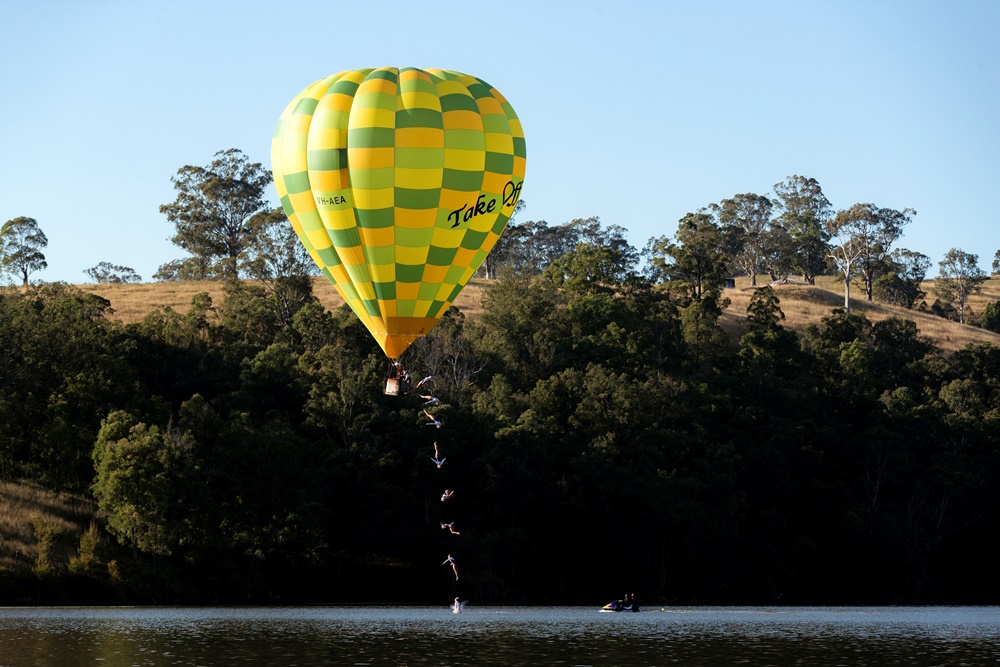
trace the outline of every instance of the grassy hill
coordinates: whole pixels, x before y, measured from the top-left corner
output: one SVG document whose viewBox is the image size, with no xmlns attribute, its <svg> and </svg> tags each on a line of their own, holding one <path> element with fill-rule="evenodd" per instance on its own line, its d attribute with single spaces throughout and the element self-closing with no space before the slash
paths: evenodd
<svg viewBox="0 0 1000 667">
<path fill-rule="evenodd" d="M 84 497 L 72 494 L 56 494 L 30 483 L 0 481 L 0 571 L 22 571 L 37 567 L 39 563 L 39 538 L 47 534 L 51 545 L 46 556 L 56 568 L 65 567 L 75 552 L 81 534 L 86 530 L 95 512 L 94 502 Z"/>
<path fill-rule="evenodd" d="M 79 284 L 83 290 L 101 295 L 111 302 L 115 317 L 127 323 L 138 321 L 156 307 L 167 306 L 181 313 L 186 312 L 194 295 L 201 292 L 208 292 L 217 306 L 224 301 L 223 284 L 215 281 L 182 281 L 120 285 Z M 852 287 L 851 309 L 875 321 L 894 316 L 914 320 L 922 334 L 928 336 L 945 351 L 954 351 L 972 343 L 989 342 L 1000 347 L 1000 336 L 973 326 L 963 325 L 926 313 L 864 300 L 863 291 Z M 809 323 L 817 323 L 834 309 L 843 306 L 843 284 L 832 277 L 819 277 L 815 286 L 789 284 L 775 287 L 785 317 L 784 326 L 801 334 Z M 721 321 L 723 328 L 733 336 L 739 336 L 753 289 L 749 284 L 749 278 L 737 278 L 736 289 L 726 290 L 724 296 L 732 301 Z M 481 301 L 490 281 L 473 279 L 453 304 L 471 318 L 481 311 Z M 1000 278 L 992 278 L 984 284 L 982 292 L 971 299 L 969 305 L 973 314 L 981 313 L 987 303 L 1000 300 Z M 315 294 L 327 308 L 336 309 L 344 302 L 330 283 L 325 278 L 316 278 L 314 285 Z M 923 284 L 929 302 L 934 300 L 933 280 Z M 767 285 L 767 277 L 758 278 L 758 285 Z"/>
<path fill-rule="evenodd" d="M 987 342 L 1000 347 L 1000 335 L 971 325 L 964 325 L 931 314 L 876 302 L 867 302 L 862 290 L 852 286 L 851 295 L 851 309 L 874 322 L 893 317 L 915 321 L 920 333 L 930 338 L 944 351 L 953 352 L 968 345 Z M 832 277 L 820 276 L 815 286 L 788 284 L 774 287 L 785 316 L 782 326 L 802 334 L 808 324 L 817 323 L 834 309 L 844 307 L 843 283 Z M 731 335 L 738 334 L 745 319 L 746 310 L 753 292 L 747 277 L 736 280 L 737 288 L 724 292 L 731 302 L 720 323 Z M 971 298 L 966 307 L 967 319 L 970 312 L 975 316 L 982 312 L 988 302 L 1000 301 L 1000 278 L 993 277 L 984 284 L 981 293 Z M 927 302 L 933 302 L 935 298 L 933 281 L 926 281 L 922 286 Z M 766 275 L 763 281 L 758 277 L 758 286 L 767 284 Z"/>
</svg>

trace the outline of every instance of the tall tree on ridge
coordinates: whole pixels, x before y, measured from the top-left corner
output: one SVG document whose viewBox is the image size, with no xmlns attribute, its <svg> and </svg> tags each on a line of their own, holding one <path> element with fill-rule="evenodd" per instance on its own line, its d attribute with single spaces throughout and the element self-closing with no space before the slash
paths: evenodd
<svg viewBox="0 0 1000 667">
<path fill-rule="evenodd" d="M 967 253 L 959 249 L 952 248 L 946 254 L 943 260 L 939 263 L 940 271 L 940 276 L 935 282 L 935 290 L 943 299 L 957 304 L 961 324 L 965 324 L 965 308 L 968 297 L 979 292 L 988 276 L 978 265 L 978 255 Z"/>
<path fill-rule="evenodd" d="M 0 268 L 3 272 L 21 277 L 24 286 L 28 286 L 29 274 L 47 268 L 47 263 L 41 249 L 48 245 L 47 237 L 33 218 L 21 216 L 7 221 L 0 229 Z"/>
<path fill-rule="evenodd" d="M 729 275 L 729 269 L 733 253 L 733 234 L 729 234 L 715 222 L 714 215 L 704 209 L 696 213 L 688 213 L 678 222 L 678 229 L 673 239 L 665 237 L 650 240 L 651 263 L 657 278 L 668 278 L 682 281 L 688 285 L 693 299 L 700 300 L 709 293 L 718 293 L 725 277 Z"/>
<path fill-rule="evenodd" d="M 913 209 L 906 208 L 900 211 L 894 209 L 877 207 L 873 204 L 860 204 L 855 207 L 857 211 L 854 228 L 860 242 L 861 251 L 857 265 L 868 301 L 872 301 L 874 281 L 887 270 L 889 257 L 893 245 L 902 234 L 904 227 L 909 224 L 916 213 Z"/>
<path fill-rule="evenodd" d="M 756 286 L 756 276 L 762 265 L 766 250 L 767 232 L 769 228 L 772 206 L 772 202 L 766 197 L 752 193 L 743 193 L 722 201 L 716 208 L 719 221 L 727 225 L 733 225 L 742 229 L 744 233 L 743 250 L 736 256 L 736 262 L 751 280 L 751 286 Z"/>
<path fill-rule="evenodd" d="M 247 223 L 256 214 L 269 208 L 265 198 L 265 189 L 272 181 L 271 173 L 259 163 L 252 163 L 238 148 L 217 152 L 212 163 L 206 167 L 186 165 L 171 179 L 178 196 L 173 203 L 160 206 L 160 210 L 177 229 L 171 241 L 193 255 L 206 261 L 200 262 L 201 266 L 215 266 L 214 275 L 197 276 L 202 279 L 214 277 L 239 278 L 239 262 L 249 248 L 251 233 Z"/>
<path fill-rule="evenodd" d="M 785 228 L 791 236 L 795 247 L 793 258 L 794 269 L 801 272 L 803 281 L 809 284 L 815 284 L 815 277 L 826 270 L 829 251 L 829 235 L 824 226 L 832 216 L 832 207 L 816 179 L 793 175 L 774 185 L 775 198 L 774 205 L 780 212 L 774 221 Z"/>
<path fill-rule="evenodd" d="M 836 215 L 826 222 L 826 230 L 830 237 L 832 244 L 829 256 L 834 262 L 841 272 L 844 280 L 844 310 L 850 313 L 850 285 L 853 275 L 856 270 L 856 264 L 863 251 L 859 228 L 862 224 L 858 219 L 865 214 L 862 205 L 858 204 L 850 209 L 838 211 Z"/>
</svg>

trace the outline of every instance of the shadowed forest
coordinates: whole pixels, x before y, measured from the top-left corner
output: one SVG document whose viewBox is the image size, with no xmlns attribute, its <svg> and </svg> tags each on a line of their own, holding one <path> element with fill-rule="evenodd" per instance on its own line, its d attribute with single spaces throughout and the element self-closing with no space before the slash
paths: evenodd
<svg viewBox="0 0 1000 667">
<path fill-rule="evenodd" d="M 592 218 L 551 227 L 543 221 L 511 224 L 483 263 L 477 308 L 452 308 L 401 359 L 415 378 L 434 376 L 420 391 L 400 398 L 383 394 L 390 365 L 359 319 L 345 306 L 327 308 L 314 291 L 315 266 L 281 211 L 268 209 L 263 194 L 271 175 L 233 148 L 206 168 L 185 166 L 174 180 L 178 200 L 162 207 L 188 257 L 165 263 L 155 277 L 169 286 L 210 281 L 222 291 L 191 293 L 184 309 L 161 306 L 119 317 L 103 295 L 63 284 L 30 284 L 30 273 L 44 268 L 44 235 L 33 218 L 14 218 L 1 229 L 4 269 L 23 283 L 0 292 L 0 604 L 450 602 L 457 596 L 485 604 L 602 604 L 629 591 L 644 603 L 997 603 L 1000 585 L 994 569 L 1000 516 L 1000 346 L 1000 301 L 976 301 L 988 279 L 975 256 L 953 247 L 927 295 L 928 256 L 895 246 L 915 212 L 860 203 L 835 213 L 815 180 L 793 175 L 775 186 L 775 199 L 747 192 L 687 214 L 672 237 L 654 238 L 640 254 L 626 242 L 623 229 Z M 125 288 L 141 280 L 132 269 L 105 262 L 86 272 L 99 284 Z M 786 324 L 779 295 L 794 294 L 813 314 Z M 942 347 L 919 331 L 916 320 L 948 323 Z M 843 285 L 842 309 L 815 285 L 818 278 Z M 735 275 L 750 289 L 724 290 Z"/>
<path fill-rule="evenodd" d="M 837 309 L 798 336 L 782 326 L 781 303 L 770 286 L 752 292 L 742 333 L 728 336 L 719 325 L 724 303 L 718 291 L 702 299 L 631 276 L 617 285 L 588 280 L 583 257 L 570 254 L 554 269 L 535 276 L 505 273 L 485 287 L 480 313 L 467 319 L 454 308 L 403 359 L 414 376 L 432 375 L 441 430 L 428 426 L 421 398 L 383 395 L 388 362 L 349 309 L 325 310 L 301 281 L 294 303 L 272 286 L 230 281 L 221 305 L 199 293 L 184 314 L 163 307 L 128 325 L 113 317 L 106 299 L 60 283 L 4 290 L 0 296 L 0 471 L 4 479 L 59 493 L 76 525 L 35 517 L 32 551 L 5 547 L 0 573 L 3 603 L 442 602 L 458 595 L 483 603 L 596 603 L 635 590 L 641 602 L 794 603 L 995 602 L 1000 592 L 994 570 L 1000 506 L 995 478 L 1000 470 L 1000 349 L 985 343 L 944 355 L 905 318 L 876 321 Z M 439 470 L 431 460 L 436 442 L 447 460 Z M 462 579 L 440 564 L 451 553 Z M 438 500 L 445 487 L 456 492 L 447 504 Z M 453 521 L 458 536 L 438 526 Z"/>
</svg>

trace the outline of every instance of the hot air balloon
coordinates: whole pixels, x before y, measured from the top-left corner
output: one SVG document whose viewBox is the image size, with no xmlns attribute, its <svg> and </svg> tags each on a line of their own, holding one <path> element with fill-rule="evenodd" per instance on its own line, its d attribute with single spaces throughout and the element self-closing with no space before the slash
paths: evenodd
<svg viewBox="0 0 1000 667">
<path fill-rule="evenodd" d="M 525 145 L 521 125 L 512 107 L 498 91 L 479 78 L 453 71 L 409 68 L 379 68 L 342 71 L 313 83 L 292 100 L 281 116 L 272 142 L 272 167 L 276 188 L 287 217 L 318 266 L 372 334 L 389 359 L 395 362 L 414 341 L 428 332 L 479 268 L 507 225 L 520 196 L 525 170 Z"/>
</svg>

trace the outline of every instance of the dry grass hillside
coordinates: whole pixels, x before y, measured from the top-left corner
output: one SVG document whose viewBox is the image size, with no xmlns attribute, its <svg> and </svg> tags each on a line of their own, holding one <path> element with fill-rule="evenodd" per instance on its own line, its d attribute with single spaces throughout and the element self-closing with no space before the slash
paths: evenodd
<svg viewBox="0 0 1000 667">
<path fill-rule="evenodd" d="M 80 535 L 86 529 L 94 515 L 95 509 L 92 502 L 80 496 L 53 493 L 30 483 L 0 481 L 0 569 L 21 571 L 38 566 L 38 538 L 42 532 L 57 535 L 58 553 L 53 554 L 58 562 L 65 565 L 73 554 Z"/>
<path fill-rule="evenodd" d="M 914 320 L 921 334 L 930 338 L 942 349 L 949 352 L 963 348 L 968 345 L 987 342 L 1000 347 L 1000 335 L 975 327 L 944 319 L 932 314 L 865 300 L 864 292 L 852 284 L 851 295 L 851 311 L 863 315 L 873 322 L 892 317 Z M 844 306 L 843 283 L 832 277 L 818 277 L 815 286 L 790 284 L 773 286 L 785 316 L 782 326 L 802 334 L 809 323 L 818 323 L 834 309 Z M 722 326 L 732 335 L 739 335 L 753 291 L 748 278 L 737 278 L 736 289 L 726 290 L 724 294 L 731 302 L 722 319 Z M 982 292 L 972 297 L 966 307 L 966 313 L 980 314 L 987 303 L 1000 300 L 1000 279 L 993 277 L 983 284 Z M 933 281 L 926 281 L 922 286 L 927 302 L 933 302 L 935 298 Z M 768 278 L 758 276 L 758 286 L 768 285 Z"/>
<path fill-rule="evenodd" d="M 110 301 L 116 318 L 126 322 L 136 322 L 156 307 L 167 306 L 181 313 L 186 312 L 194 295 L 201 292 L 208 292 L 217 306 L 223 302 L 223 285 L 218 282 L 181 281 L 130 285 L 80 285 L 81 289 L 101 295 Z M 963 325 L 927 313 L 866 301 L 860 288 L 852 287 L 851 309 L 875 321 L 894 316 L 914 320 L 922 334 L 930 337 L 945 351 L 954 351 L 972 343 L 989 342 L 1000 347 L 1000 335 L 971 326 Z M 815 286 L 789 284 L 775 287 L 785 317 L 784 326 L 801 334 L 809 323 L 817 323 L 834 309 L 843 306 L 843 284 L 832 277 L 819 277 Z M 739 336 L 752 292 L 748 277 L 736 280 L 736 289 L 725 290 L 725 296 L 732 301 L 722 319 L 722 326 L 732 335 Z M 468 316 L 474 316 L 480 312 L 484 290 L 488 288 L 488 280 L 473 280 L 459 296 L 454 305 Z M 971 299 L 969 305 L 973 314 L 980 314 L 988 302 L 1000 301 L 1000 278 L 992 278 L 983 285 L 982 292 Z M 344 304 L 333 286 L 323 278 L 317 278 L 314 283 L 315 294 L 327 308 L 334 309 Z M 929 302 L 934 300 L 933 280 L 923 284 Z M 758 278 L 758 286 L 767 284 L 766 275 Z"/>
<path fill-rule="evenodd" d="M 216 281 L 176 281 L 165 282 L 120 285 L 106 284 L 82 284 L 77 286 L 87 292 L 95 293 L 109 300 L 114 311 L 113 317 L 126 323 L 137 322 L 154 309 L 166 306 L 182 314 L 189 308 L 192 298 L 198 293 L 207 292 L 217 307 L 224 302 L 223 282 Z M 479 312 L 484 281 L 473 279 L 453 304 L 469 316 Z M 344 302 L 330 282 L 324 278 L 318 276 L 314 281 L 314 293 L 325 307 L 332 310 L 341 306 Z"/>
</svg>

